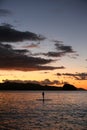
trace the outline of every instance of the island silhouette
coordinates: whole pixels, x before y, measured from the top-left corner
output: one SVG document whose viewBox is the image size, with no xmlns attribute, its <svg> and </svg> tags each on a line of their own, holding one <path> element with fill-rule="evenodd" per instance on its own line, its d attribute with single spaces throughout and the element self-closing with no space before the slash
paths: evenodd
<svg viewBox="0 0 87 130">
<path fill-rule="evenodd" d="M 86 90 L 82 88 L 78 88 L 73 85 L 69 84 L 64 84 L 63 87 L 52 86 L 44 85 L 44 86 L 40 84 L 32 83 L 25 83 L 21 82 L 23 83 L 15 82 L 5 81 L 7 82 L 0 83 L 0 90 L 32 90 L 30 91 L 34 90 L 32 91 L 36 90 L 35 91 L 41 90 L 46 91 L 44 90 L 49 91 L 58 91 L 56 90 L 61 91 L 59 90 L 68 91 L 66 90 L 70 91 L 73 90 L 71 91 L 75 90 L 73 91 L 82 90 Z"/>
</svg>

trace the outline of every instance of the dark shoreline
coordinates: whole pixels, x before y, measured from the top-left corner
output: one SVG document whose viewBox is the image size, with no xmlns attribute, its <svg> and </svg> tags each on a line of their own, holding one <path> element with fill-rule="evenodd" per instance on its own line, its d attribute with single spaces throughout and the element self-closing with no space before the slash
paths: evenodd
<svg viewBox="0 0 87 130">
<path fill-rule="evenodd" d="M 77 88 L 73 85 L 69 84 L 64 84 L 63 87 L 49 86 L 45 85 L 45 86 L 39 84 L 31 83 L 22 83 L 8 82 L 3 82 L 5 83 L 0 83 L 0 91 L 87 91 L 85 89 L 81 88 Z"/>
</svg>

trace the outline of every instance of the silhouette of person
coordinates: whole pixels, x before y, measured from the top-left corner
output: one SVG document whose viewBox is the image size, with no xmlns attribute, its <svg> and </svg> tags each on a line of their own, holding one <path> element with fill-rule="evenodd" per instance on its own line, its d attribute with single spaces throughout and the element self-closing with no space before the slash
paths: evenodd
<svg viewBox="0 0 87 130">
<path fill-rule="evenodd" d="M 44 92 L 42 92 L 42 95 L 44 101 Z"/>
</svg>

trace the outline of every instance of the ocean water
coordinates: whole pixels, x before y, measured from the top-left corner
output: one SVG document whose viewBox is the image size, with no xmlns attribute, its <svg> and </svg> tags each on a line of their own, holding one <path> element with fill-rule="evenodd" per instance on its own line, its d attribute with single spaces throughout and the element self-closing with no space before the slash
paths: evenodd
<svg viewBox="0 0 87 130">
<path fill-rule="evenodd" d="M 49 92 L 45 91 L 45 99 L 43 102 L 41 91 L 37 92 L 23 91 L 22 92 L 18 91 L 16 92 L 0 92 L 0 130 L 87 130 L 87 92 L 85 91 L 67 91 Z"/>
</svg>

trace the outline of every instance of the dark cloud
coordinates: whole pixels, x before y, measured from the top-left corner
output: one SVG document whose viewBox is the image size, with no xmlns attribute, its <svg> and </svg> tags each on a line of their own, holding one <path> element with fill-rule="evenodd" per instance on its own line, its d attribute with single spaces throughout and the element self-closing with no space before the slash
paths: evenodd
<svg viewBox="0 0 87 130">
<path fill-rule="evenodd" d="M 10 10 L 4 9 L 0 9 L 0 17 L 2 16 L 4 16 L 2 17 L 7 16 L 12 14 Z"/>
<path fill-rule="evenodd" d="M 64 66 L 60 66 L 60 67 L 57 68 L 59 69 L 65 69 L 65 67 Z"/>
<path fill-rule="evenodd" d="M 63 66 L 59 67 L 47 66 L 43 66 L 51 62 L 53 62 L 53 60 L 51 59 L 46 59 L 38 57 L 39 58 L 35 57 L 29 56 L 25 54 L 27 51 L 28 50 L 19 50 L 13 49 L 11 45 L 7 44 L 4 44 L 0 43 L 0 69 L 5 70 L 17 70 L 26 71 L 30 71 L 45 70 L 49 70 L 60 69 L 64 69 L 64 67 Z"/>
<path fill-rule="evenodd" d="M 77 52 L 72 49 L 72 46 L 67 46 L 63 44 L 55 43 L 56 48 L 58 51 L 62 51 L 61 52 L 66 54 L 67 53 L 74 53 Z"/>
<path fill-rule="evenodd" d="M 75 59 L 78 57 L 76 56 L 80 56 L 76 53 L 77 52 L 73 50 L 72 47 L 73 46 L 68 46 L 63 44 L 62 45 L 63 41 L 58 41 L 56 40 L 52 42 L 56 43 L 54 44 L 56 48 L 55 47 L 56 51 L 54 51 L 56 52 L 52 51 L 45 53 L 37 53 L 34 55 L 42 55 L 50 57 L 61 57 L 66 55 L 67 54 L 73 54 L 71 55 L 67 55 L 71 58 Z"/>
<path fill-rule="evenodd" d="M 13 51 L 18 54 L 24 54 L 29 53 L 31 52 L 26 49 L 22 49 L 22 50 L 17 49 Z"/>
<path fill-rule="evenodd" d="M 40 82 L 40 83 L 44 85 L 56 85 L 54 84 L 59 85 L 60 83 L 60 81 L 56 80 L 51 81 L 48 79 L 46 79 Z"/>
<path fill-rule="evenodd" d="M 74 54 L 75 52 L 76 51 L 72 51 L 72 48 L 71 50 L 69 46 L 65 46 L 67 47 L 63 47 L 65 48 L 60 50 L 62 51 L 56 52 L 50 52 L 52 51 L 45 53 L 38 53 L 34 55 L 42 55 L 50 57 L 61 57 L 67 55 L 65 54 L 73 53 L 73 54 L 73 55 L 68 57 L 75 59 L 78 57 L 76 56 L 80 56 L 78 54 Z"/>
<path fill-rule="evenodd" d="M 45 79 L 41 81 L 32 80 L 34 81 L 30 80 L 26 82 L 41 84 L 42 85 L 60 85 L 61 84 L 60 81 L 56 80 L 50 81 L 52 80 L 46 79 Z"/>
<path fill-rule="evenodd" d="M 13 28 L 12 29 L 12 25 L 6 24 L 7 25 L 0 26 L 0 41 L 3 42 L 21 42 L 27 40 L 35 40 L 33 41 L 44 40 L 45 38 L 43 36 L 35 34 L 35 33 L 30 32 L 26 31 L 26 32 L 19 31 Z"/>
<path fill-rule="evenodd" d="M 64 56 L 64 53 L 60 52 L 50 52 L 46 53 L 42 53 L 42 55 L 50 57 L 60 57 Z"/>
<path fill-rule="evenodd" d="M 64 73 L 60 74 L 62 73 L 57 73 L 57 76 L 66 76 L 75 78 L 77 80 L 87 80 L 87 73 L 74 73 L 76 74 L 70 73 Z"/>
<path fill-rule="evenodd" d="M 53 42 L 59 44 L 63 44 L 63 41 L 56 40 L 52 40 Z"/>
<path fill-rule="evenodd" d="M 25 81 L 19 80 L 11 80 L 5 79 L 7 80 L 3 80 L 3 82 L 12 82 L 23 83 L 21 82 L 26 83 L 32 83 L 44 85 L 61 85 L 62 83 L 60 81 L 56 80 L 50 81 L 52 80 L 46 79 L 40 81 L 34 80 L 23 80 Z"/>
<path fill-rule="evenodd" d="M 65 69 L 65 67 L 64 66 L 54 67 L 51 66 L 47 67 L 49 66 L 45 66 L 49 69 L 50 68 L 50 70 L 53 70 L 54 68 L 59 69 Z"/>
<path fill-rule="evenodd" d="M 48 72 L 42 72 L 45 74 L 50 73 Z"/>
<path fill-rule="evenodd" d="M 61 73 L 57 73 L 57 76 L 62 76 L 62 74 Z"/>
<path fill-rule="evenodd" d="M 52 80 L 52 81 L 49 79 L 45 79 L 40 81 L 34 80 L 27 80 L 23 81 L 19 80 L 16 80 L 16 82 L 23 82 L 34 83 L 38 84 L 51 86 L 58 85 L 62 85 L 66 83 L 69 83 L 67 82 L 62 81 L 62 82 L 58 80 Z M 13 81 L 14 83 L 14 80 Z"/>
<path fill-rule="evenodd" d="M 76 80 L 87 80 L 87 73 L 76 73 L 74 76 Z"/>
</svg>

